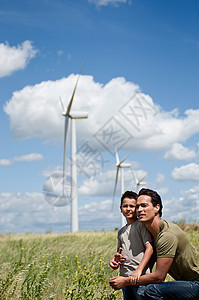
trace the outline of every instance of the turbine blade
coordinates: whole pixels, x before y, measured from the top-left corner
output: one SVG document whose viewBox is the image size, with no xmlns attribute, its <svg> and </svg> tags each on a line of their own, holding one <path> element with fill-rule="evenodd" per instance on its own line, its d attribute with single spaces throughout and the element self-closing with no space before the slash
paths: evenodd
<svg viewBox="0 0 199 300">
<path fill-rule="evenodd" d="M 119 167 L 117 167 L 116 176 L 114 190 L 113 196 L 112 207 L 112 211 L 114 207 L 114 200 L 116 191 L 117 183 L 118 179 Z"/>
<path fill-rule="evenodd" d="M 73 101 L 77 86 L 80 76 L 81 73 L 84 65 L 85 64 L 86 56 L 85 58 L 81 68 L 76 82 L 72 95 L 71 99 L 67 108 L 67 113 L 65 114 L 69 115 L 72 105 Z"/>
<path fill-rule="evenodd" d="M 119 158 L 117 150 L 115 150 L 116 160 L 116 164 L 119 165 L 120 161 L 119 163 Z"/>
<path fill-rule="evenodd" d="M 137 194 L 140 190 L 141 186 L 146 185 L 146 183 L 145 182 L 141 182 L 139 181 L 137 185 Z"/>
<path fill-rule="evenodd" d="M 138 183 L 138 180 L 135 173 L 134 173 L 132 168 L 130 168 L 135 182 L 137 186 Z"/>
<path fill-rule="evenodd" d="M 64 112 L 65 110 L 65 108 L 62 100 L 60 96 L 59 98 L 63 109 Z"/>
<path fill-rule="evenodd" d="M 126 159 L 133 151 L 130 151 L 122 160 L 119 164 L 121 165 Z"/>
<path fill-rule="evenodd" d="M 143 177 L 143 178 L 138 181 L 138 183 L 140 183 L 148 176 L 147 172 Z"/>
</svg>

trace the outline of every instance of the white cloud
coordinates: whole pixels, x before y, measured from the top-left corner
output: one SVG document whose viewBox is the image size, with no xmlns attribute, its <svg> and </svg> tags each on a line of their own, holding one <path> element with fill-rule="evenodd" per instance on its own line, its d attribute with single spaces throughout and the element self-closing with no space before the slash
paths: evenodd
<svg viewBox="0 0 199 300">
<path fill-rule="evenodd" d="M 170 144 L 177 142 L 185 141 L 195 134 L 199 132 L 198 128 L 199 122 L 195 118 L 199 118 L 199 110 L 191 110 L 193 109 L 185 111 L 185 118 L 179 117 L 177 111 L 168 112 L 160 111 L 144 125 L 148 127 L 148 132 L 144 126 L 140 134 L 140 138 L 138 144 L 140 140 L 140 148 L 142 147 L 146 150 L 160 150 L 167 149 Z"/>
<path fill-rule="evenodd" d="M 0 159 L 0 166 L 9 166 L 16 162 L 25 162 L 40 161 L 44 159 L 42 155 L 37 153 L 32 153 L 30 154 L 29 154 L 21 156 L 17 156 L 13 158 L 7 159 Z"/>
<path fill-rule="evenodd" d="M 0 196 L 0 222 L 1 232 L 45 232 L 48 230 L 63 232 L 61 231 L 69 231 L 69 221 L 70 207 L 68 206 L 60 209 L 56 209 L 52 206 L 47 203 L 41 193 L 2 193 Z"/>
<path fill-rule="evenodd" d="M 78 175 L 81 176 L 91 177 L 96 175 L 98 173 L 103 169 L 106 162 L 109 162 L 104 158 L 102 153 L 96 149 L 89 146 L 88 142 L 87 142 L 82 145 L 82 147 L 78 150 L 77 157 L 77 163 Z"/>
<path fill-rule="evenodd" d="M 25 68 L 30 60 L 31 59 L 35 56 L 37 52 L 32 45 L 31 41 L 26 40 L 20 45 L 11 47 L 9 44 L 0 43 L 0 58 L 1 56 L 0 63 L 0 78 L 3 77 L 7 76 L 11 74 L 15 71 Z"/>
<path fill-rule="evenodd" d="M 12 163 L 12 159 L 1 159 L 0 162 L 0 166 L 10 166 Z"/>
<path fill-rule="evenodd" d="M 165 153 L 164 157 L 165 159 L 170 161 L 179 160 L 191 160 L 195 158 L 196 156 L 196 154 L 194 150 L 191 150 L 183 146 L 182 144 L 178 143 L 174 143 L 169 150 Z"/>
<path fill-rule="evenodd" d="M 60 80 L 43 82 L 34 86 L 27 86 L 22 90 L 14 92 L 12 98 L 6 104 L 4 108 L 5 112 L 10 116 L 10 124 L 13 134 L 16 139 L 24 139 L 37 137 L 46 139 L 63 140 L 64 118 L 62 115 L 62 107 L 60 103 L 59 97 L 61 97 L 63 102 L 68 103 L 71 97 L 78 75 L 71 74 L 68 78 L 64 78 Z M 126 82 L 124 78 L 120 78 L 112 79 L 109 83 L 104 86 L 98 83 L 95 83 L 92 76 L 81 76 L 75 96 L 72 110 L 83 111 L 89 111 L 89 116 L 88 120 L 76 120 L 77 125 L 78 137 L 82 137 L 82 139 L 87 139 L 96 133 L 97 131 L 112 115 L 117 113 L 118 105 L 122 104 L 133 94 L 138 90 L 138 86 L 130 82 Z M 65 103 L 65 109 L 67 106 Z"/>
<path fill-rule="evenodd" d="M 186 141 L 195 134 L 199 132 L 199 110 L 190 109 L 185 112 L 184 117 L 179 117 L 177 110 L 166 112 L 160 109 L 149 96 L 141 93 L 138 86 L 131 82 L 127 82 L 124 78 L 114 78 L 105 85 L 95 82 L 92 76 L 81 75 L 80 79 L 73 103 L 72 110 L 83 111 L 88 111 L 89 115 L 88 120 L 76 120 L 77 135 L 77 139 L 80 146 L 83 142 L 87 141 L 92 148 L 99 151 L 104 150 L 111 152 L 116 147 L 119 149 L 134 151 L 153 151 L 166 150 L 172 144 Z M 10 118 L 10 125 L 13 135 L 17 139 L 40 138 L 47 140 L 63 141 L 64 119 L 62 115 L 62 109 L 59 99 L 60 95 L 65 105 L 66 109 L 72 94 L 78 75 L 73 74 L 68 77 L 55 81 L 42 82 L 33 86 L 27 86 L 21 90 L 13 93 L 12 97 L 3 108 Z"/>
<path fill-rule="evenodd" d="M 149 188 L 154 190 L 158 192 L 161 196 L 161 197 L 167 195 L 169 191 L 169 188 L 167 186 L 163 186 L 163 185 L 165 182 L 165 175 L 162 173 L 158 173 L 156 176 L 155 180 L 150 180 L 150 172 L 149 174 L 150 186 Z"/>
<path fill-rule="evenodd" d="M 160 196 L 161 194 L 161 197 L 166 195 L 167 193 L 168 195 L 169 189 L 168 187 L 160 187 L 155 190 L 157 191 Z"/>
<path fill-rule="evenodd" d="M 16 232 L 26 233 L 29 232 L 45 232 L 48 230 L 55 232 L 63 232 L 70 231 L 70 206 L 60 208 L 56 208 L 48 204 L 41 193 L 0 193 L 0 221 L 1 233 Z M 114 215 L 111 210 L 111 200 L 104 200 L 102 201 L 96 201 L 79 207 L 79 222 L 80 230 L 100 230 L 105 229 L 110 230 L 120 226 L 120 214 Z"/>
<path fill-rule="evenodd" d="M 93 176 L 83 181 L 83 182 L 79 189 L 79 194 L 81 195 L 107 197 L 111 197 L 112 200 L 115 185 L 116 177 L 116 168 L 117 167 L 113 166 L 109 169 L 103 169 L 103 172 L 98 173 L 96 176 Z M 136 184 L 134 178 L 130 169 L 123 169 L 124 183 L 124 189 L 127 190 L 131 190 L 136 191 Z M 116 199 L 120 201 L 121 192 L 120 189 L 120 171 L 119 169 L 118 178 L 115 198 Z M 139 180 L 145 176 L 147 172 L 141 169 L 139 170 L 134 170 L 134 172 Z M 144 181 L 147 186 L 147 178 L 146 177 Z"/>
<path fill-rule="evenodd" d="M 58 56 L 62 56 L 64 53 L 64 51 L 63 50 L 59 50 L 57 53 Z"/>
<path fill-rule="evenodd" d="M 105 201 L 97 202 L 93 202 L 86 204 L 82 207 L 79 210 L 79 215 L 82 221 L 83 220 L 88 220 L 89 217 L 90 221 L 107 217 L 107 211 L 109 211 L 111 215 L 111 204 L 112 204 L 111 200 L 103 200 Z"/>
<path fill-rule="evenodd" d="M 184 181 L 189 180 L 195 181 L 199 181 L 199 165 L 195 163 L 189 163 L 191 164 L 184 165 L 178 168 L 179 167 L 174 168 L 171 175 L 174 180 Z"/>
<path fill-rule="evenodd" d="M 16 232 L 45 232 L 48 230 L 55 232 L 61 232 L 70 231 L 70 206 L 60 207 L 56 208 L 48 204 L 41 193 L 0 193 L 0 221 L 1 233 Z M 79 224 L 80 230 L 109 230 L 120 227 L 120 217 L 119 204 L 115 202 L 115 212 L 112 211 L 112 202 L 108 197 L 101 201 L 96 197 L 89 202 L 88 198 L 86 204 L 79 204 Z M 163 217 L 169 221 L 177 221 L 181 219 L 186 219 L 187 222 L 199 222 L 199 185 L 187 191 L 181 191 L 181 195 L 179 199 L 175 198 L 169 199 L 163 199 Z M 161 196 L 163 196 L 162 191 L 158 190 Z"/>
<path fill-rule="evenodd" d="M 174 197 L 168 200 L 163 200 L 163 217 L 171 221 L 175 221 L 184 220 L 188 223 L 196 222 L 197 224 L 199 221 L 199 185 L 196 186 L 188 190 L 183 190 L 179 193 L 182 195 L 178 198 Z"/>
<path fill-rule="evenodd" d="M 156 184 L 158 185 L 164 183 L 165 179 L 165 175 L 161 173 L 158 173 L 157 175 Z"/>
<path fill-rule="evenodd" d="M 42 190 L 44 197 L 48 203 L 56 207 L 65 206 L 69 204 L 73 198 L 72 197 L 71 190 L 72 192 L 71 185 L 71 176 L 65 176 L 63 181 L 63 172 L 56 172 L 49 176 L 45 181 L 43 185 L 43 190 Z M 75 188 L 75 194 L 75 196 L 77 191 Z"/>
<path fill-rule="evenodd" d="M 85 180 L 79 190 L 79 194 L 81 195 L 85 195 L 92 196 L 96 195 L 104 197 L 105 196 L 109 196 L 113 193 L 116 170 L 113 169 L 101 172 L 95 176 L 89 178 Z"/>
<path fill-rule="evenodd" d="M 45 177 L 48 177 L 53 175 L 51 174 L 61 173 L 59 172 L 63 171 L 63 166 L 62 166 L 58 165 L 60 166 L 47 167 L 44 171 L 43 169 L 42 175 Z M 65 165 L 70 165 L 68 164 L 67 164 Z M 68 173 L 67 170 L 66 173 Z"/>
<path fill-rule="evenodd" d="M 93 169 L 89 167 L 91 166 L 90 161 L 84 167 L 77 165 L 77 169 L 79 176 L 79 187 L 78 192 L 79 196 L 98 197 L 110 197 L 112 200 L 116 177 L 116 166 L 114 165 L 109 168 L 102 168 L 101 171 L 99 169 L 95 169 L 92 164 Z M 57 207 L 63 205 L 67 202 L 62 200 L 61 196 L 63 191 L 62 178 L 63 175 L 62 170 L 62 166 L 55 167 L 49 167 L 42 172 L 43 176 L 47 177 L 42 189 L 52 194 L 47 195 L 49 202 L 54 202 Z M 134 178 L 130 169 L 124 169 L 124 186 L 125 190 L 131 190 L 136 191 L 136 184 Z M 65 174 L 66 196 L 67 196 L 65 200 L 70 201 L 68 197 L 70 193 L 70 159 L 68 162 Z M 119 172 L 116 192 L 115 199 L 120 201 L 120 172 Z M 139 180 L 147 174 L 144 170 L 140 169 L 136 170 L 134 168 L 134 172 Z M 137 167 L 140 165 L 134 161 L 132 162 L 128 160 L 128 163 Z M 144 180 L 147 186 L 148 176 Z M 61 183 L 60 189 L 57 183 Z M 52 180 L 54 183 L 54 188 L 52 185 Z"/>
<path fill-rule="evenodd" d="M 15 157 L 14 160 L 15 161 L 25 161 L 29 162 L 34 161 L 38 161 L 43 160 L 43 156 L 40 154 L 36 153 L 33 153 L 25 155 L 19 157 Z"/>
<path fill-rule="evenodd" d="M 89 3 L 92 3 L 99 7 L 101 6 L 105 6 L 112 5 L 117 7 L 118 6 L 121 4 L 123 4 L 127 3 L 127 0 L 88 0 Z"/>
</svg>

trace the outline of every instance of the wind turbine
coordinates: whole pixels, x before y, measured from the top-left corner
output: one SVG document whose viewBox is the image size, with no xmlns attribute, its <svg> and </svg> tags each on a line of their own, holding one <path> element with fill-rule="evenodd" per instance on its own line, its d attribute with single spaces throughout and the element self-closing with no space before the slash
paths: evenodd
<svg viewBox="0 0 199 300">
<path fill-rule="evenodd" d="M 80 71 L 73 91 L 71 99 L 66 110 L 62 101 L 60 97 L 60 99 L 62 107 L 64 112 L 62 114 L 65 118 L 64 140 L 64 146 L 63 167 L 63 197 L 65 194 L 64 190 L 65 188 L 65 170 L 66 150 L 67 136 L 69 121 L 70 118 L 71 120 L 71 232 L 77 232 L 79 228 L 78 219 L 78 207 L 77 186 L 77 175 L 76 154 L 76 128 L 75 119 L 83 119 L 88 118 L 88 112 L 71 112 L 71 108 L 73 103 L 73 101 L 77 87 L 78 82 L 85 62 L 85 59 L 84 61 Z"/>
<path fill-rule="evenodd" d="M 124 174 L 123 169 L 126 168 L 131 168 L 131 164 L 129 163 L 124 163 L 125 159 L 127 158 L 130 153 L 127 155 L 120 161 L 119 158 L 117 151 L 115 151 L 116 159 L 116 166 L 117 168 L 116 172 L 116 176 L 114 190 L 113 199 L 112 208 L 113 210 L 114 202 L 114 201 L 116 190 L 118 180 L 119 170 L 120 172 L 120 186 L 121 196 L 124 192 Z M 123 227 L 126 223 L 126 221 L 123 215 L 121 213 L 121 226 Z"/>
<path fill-rule="evenodd" d="M 133 172 L 132 168 L 131 170 L 136 184 L 136 193 L 139 193 L 141 186 L 147 185 L 145 184 L 147 183 L 142 181 L 148 176 L 148 173 L 146 174 L 139 180 L 138 179 L 135 173 L 136 172 Z"/>
</svg>

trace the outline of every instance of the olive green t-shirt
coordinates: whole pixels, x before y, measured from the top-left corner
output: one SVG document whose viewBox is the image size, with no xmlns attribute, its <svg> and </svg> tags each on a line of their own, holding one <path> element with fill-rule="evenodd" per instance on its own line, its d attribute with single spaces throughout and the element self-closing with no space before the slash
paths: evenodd
<svg viewBox="0 0 199 300">
<path fill-rule="evenodd" d="M 161 219 L 159 224 L 159 228 L 156 236 L 155 245 L 156 250 L 157 254 L 157 257 L 168 257 L 173 258 L 173 262 L 168 273 L 176 280 L 199 280 L 199 253 L 193 246 L 188 239 L 185 233 L 181 230 L 179 226 Z"/>
</svg>

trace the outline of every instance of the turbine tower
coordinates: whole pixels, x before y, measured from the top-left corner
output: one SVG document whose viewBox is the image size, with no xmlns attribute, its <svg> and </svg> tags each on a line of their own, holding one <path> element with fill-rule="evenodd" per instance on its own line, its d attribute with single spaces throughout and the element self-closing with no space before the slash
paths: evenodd
<svg viewBox="0 0 199 300">
<path fill-rule="evenodd" d="M 75 119 L 83 119 L 88 118 L 88 112 L 71 112 L 71 109 L 77 86 L 84 63 L 83 63 L 74 88 L 71 99 L 68 106 L 66 111 L 62 101 L 60 97 L 60 99 L 62 106 L 62 107 L 64 111 L 62 115 L 65 117 L 64 141 L 64 146 L 63 167 L 63 197 L 65 194 L 65 169 L 66 151 L 67 135 L 68 129 L 69 119 L 71 119 L 71 232 L 76 232 L 79 230 L 78 213 L 78 207 L 77 186 L 77 175 L 76 154 L 76 128 Z"/>
<path fill-rule="evenodd" d="M 119 157 L 117 151 L 115 151 L 116 159 L 116 165 L 117 169 L 116 172 L 116 176 L 114 190 L 113 199 L 112 208 L 113 210 L 114 202 L 114 201 L 116 190 L 118 180 L 119 170 L 120 172 L 120 188 L 121 196 L 124 192 L 124 174 L 123 169 L 126 168 L 131 168 L 131 164 L 129 163 L 124 163 L 125 159 L 127 158 L 130 153 L 124 157 L 121 161 L 119 161 Z M 123 227 L 126 223 L 125 217 L 121 214 L 121 226 Z"/>
<path fill-rule="evenodd" d="M 139 193 L 141 186 L 147 185 L 145 184 L 147 183 L 142 181 L 149 175 L 147 174 L 145 174 L 139 181 L 138 179 L 135 173 L 136 172 L 133 172 L 132 168 L 131 170 L 136 184 L 136 193 Z"/>
</svg>

